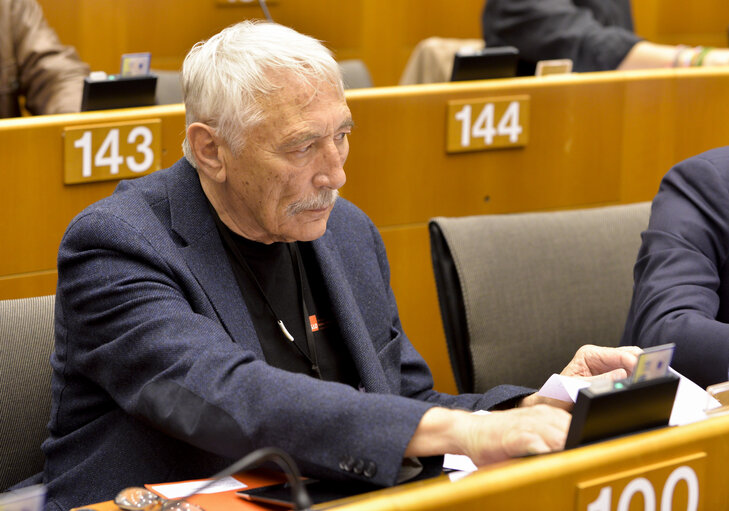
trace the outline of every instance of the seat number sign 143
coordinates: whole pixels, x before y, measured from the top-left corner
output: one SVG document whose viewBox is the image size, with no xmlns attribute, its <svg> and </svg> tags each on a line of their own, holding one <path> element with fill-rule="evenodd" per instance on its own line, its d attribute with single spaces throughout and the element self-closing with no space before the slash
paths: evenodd
<svg viewBox="0 0 729 511">
<path fill-rule="evenodd" d="M 64 184 L 74 184 L 98 181 L 114 180 L 137 176 L 160 169 L 161 163 L 161 122 L 158 118 L 139 121 L 69 127 L 64 130 Z"/>
<path fill-rule="evenodd" d="M 463 100 L 453 100 L 448 102 L 447 132 L 446 148 L 448 153 L 517 147 L 522 147 L 527 144 L 529 136 L 529 96 L 514 96 L 510 97 L 487 98 Z"/>
</svg>

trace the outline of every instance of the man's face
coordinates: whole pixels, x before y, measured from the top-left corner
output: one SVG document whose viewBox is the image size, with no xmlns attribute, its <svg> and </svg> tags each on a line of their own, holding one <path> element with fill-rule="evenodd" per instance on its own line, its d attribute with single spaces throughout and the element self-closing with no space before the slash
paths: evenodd
<svg viewBox="0 0 729 511">
<path fill-rule="evenodd" d="M 218 211 L 228 226 L 246 238 L 265 243 L 280 241 L 311 241 L 323 235 L 339 188 L 344 185 L 346 178 L 343 168 L 349 150 L 347 136 L 352 127 L 351 115 L 344 98 L 336 88 L 326 83 L 320 83 L 316 92 L 311 87 L 290 79 L 283 79 L 281 89 L 260 99 L 266 113 L 264 120 L 246 133 L 245 144 L 238 155 L 225 150 L 226 180 L 222 211 Z"/>
</svg>

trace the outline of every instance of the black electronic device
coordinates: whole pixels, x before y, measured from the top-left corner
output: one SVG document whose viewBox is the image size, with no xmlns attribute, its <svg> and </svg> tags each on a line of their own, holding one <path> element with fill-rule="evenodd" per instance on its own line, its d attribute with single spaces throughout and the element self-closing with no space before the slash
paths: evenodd
<svg viewBox="0 0 729 511">
<path fill-rule="evenodd" d="M 508 46 L 503 46 L 501 47 L 487 47 L 477 52 L 465 54 L 455 53 L 451 77 L 451 81 L 479 80 L 483 79 L 516 77 L 517 64 L 519 53 L 516 47 Z"/>
<path fill-rule="evenodd" d="M 155 105 L 155 96 L 157 77 L 154 73 L 136 76 L 108 75 L 101 79 L 85 78 L 84 84 L 81 111 L 87 111 L 147 106 Z"/>
<path fill-rule="evenodd" d="M 629 379 L 610 382 L 603 388 L 588 387 L 580 390 L 572 414 L 572 418 L 565 446 L 566 449 L 621 435 L 668 425 L 680 377 L 668 372 L 666 375 L 648 380 L 634 382 Z"/>
<path fill-rule="evenodd" d="M 336 481 L 322 481 L 314 479 L 305 479 L 303 482 L 313 504 L 319 504 L 360 494 L 377 489 L 377 487 L 363 483 Z M 276 506 L 287 509 L 293 509 L 294 505 L 290 483 L 282 483 L 255 488 L 240 490 L 235 494 L 246 500 Z"/>
</svg>

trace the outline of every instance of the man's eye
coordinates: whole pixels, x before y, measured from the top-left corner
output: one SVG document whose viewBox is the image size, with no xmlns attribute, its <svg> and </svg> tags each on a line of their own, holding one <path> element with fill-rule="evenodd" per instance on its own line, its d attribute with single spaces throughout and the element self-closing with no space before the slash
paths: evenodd
<svg viewBox="0 0 729 511">
<path fill-rule="evenodd" d="M 348 134 L 348 132 L 341 132 L 336 135 L 335 138 L 336 141 L 340 141 L 344 139 Z"/>
<path fill-rule="evenodd" d="M 313 146 L 313 144 L 310 144 L 297 150 L 293 152 L 300 154 L 304 154 L 310 151 L 310 150 Z"/>
</svg>

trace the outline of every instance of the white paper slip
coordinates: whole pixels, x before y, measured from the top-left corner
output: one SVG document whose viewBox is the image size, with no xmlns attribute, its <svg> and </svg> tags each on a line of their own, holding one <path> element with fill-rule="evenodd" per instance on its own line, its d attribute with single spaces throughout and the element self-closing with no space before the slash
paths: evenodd
<svg viewBox="0 0 729 511">
<path fill-rule="evenodd" d="M 454 482 L 459 480 L 463 478 L 473 472 L 474 471 L 452 471 L 447 474 L 451 482 Z"/>
<path fill-rule="evenodd" d="M 211 480 L 204 480 L 173 483 L 168 483 L 153 485 L 149 485 L 148 487 L 165 498 L 170 499 L 182 498 L 194 493 Z M 219 480 L 199 493 L 204 494 L 216 493 L 245 488 L 248 486 L 232 477 L 227 477 Z"/>
<path fill-rule="evenodd" d="M 671 415 L 669 422 L 670 426 L 687 424 L 708 418 L 706 411 L 722 406 L 719 402 L 698 385 L 671 368 L 670 371 L 680 378 L 679 384 Z"/>
<path fill-rule="evenodd" d="M 464 455 L 446 454 L 444 458 L 443 468 L 451 470 L 471 472 L 477 470 L 476 466 L 469 457 Z"/>
<path fill-rule="evenodd" d="M 580 389 L 589 387 L 591 383 L 581 379 L 557 374 L 553 374 L 543 385 L 538 392 L 539 395 L 550 398 L 568 402 L 575 402 Z"/>
</svg>

